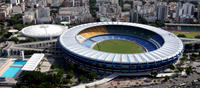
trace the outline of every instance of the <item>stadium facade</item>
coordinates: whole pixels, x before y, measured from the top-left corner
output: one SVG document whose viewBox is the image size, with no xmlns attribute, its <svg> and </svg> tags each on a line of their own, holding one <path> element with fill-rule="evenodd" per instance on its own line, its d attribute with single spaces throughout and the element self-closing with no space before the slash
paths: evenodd
<svg viewBox="0 0 200 88">
<path fill-rule="evenodd" d="M 112 72 L 129 73 L 159 71 L 166 68 L 170 63 L 175 63 L 182 54 L 184 50 L 183 43 L 178 37 L 173 34 L 162 29 L 146 25 L 134 23 L 120 22 L 98 22 L 96 23 L 90 23 L 77 26 L 73 27 L 66 31 L 59 37 L 58 42 L 59 45 L 66 55 L 71 57 L 66 59 L 66 60 L 76 64 L 87 69 L 96 71 L 101 72 Z M 131 41 L 145 48 L 145 52 L 143 53 L 128 54 L 120 53 L 112 53 L 95 50 L 92 47 L 99 42 L 106 40 L 112 40 L 110 39 L 124 40 Z"/>
</svg>

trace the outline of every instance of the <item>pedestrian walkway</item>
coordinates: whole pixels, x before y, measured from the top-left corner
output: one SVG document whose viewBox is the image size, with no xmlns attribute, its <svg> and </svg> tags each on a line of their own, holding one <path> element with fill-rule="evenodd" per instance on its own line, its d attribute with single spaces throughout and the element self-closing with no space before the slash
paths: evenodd
<svg viewBox="0 0 200 88">
<path fill-rule="evenodd" d="M 77 86 L 70 87 L 73 88 L 84 88 L 93 86 L 98 85 L 100 85 L 108 82 L 119 76 L 136 76 L 147 75 L 151 74 L 148 72 L 144 72 L 140 73 L 114 73 L 100 80 L 95 81 L 91 83 L 77 85 Z"/>
<path fill-rule="evenodd" d="M 95 81 L 95 82 L 84 84 L 79 84 L 81 85 L 70 87 L 73 88 L 86 88 L 88 85 L 88 87 L 91 86 L 99 85 L 107 82 L 119 76 L 119 74 L 115 73 L 113 74 L 108 76 L 100 80 Z"/>
</svg>

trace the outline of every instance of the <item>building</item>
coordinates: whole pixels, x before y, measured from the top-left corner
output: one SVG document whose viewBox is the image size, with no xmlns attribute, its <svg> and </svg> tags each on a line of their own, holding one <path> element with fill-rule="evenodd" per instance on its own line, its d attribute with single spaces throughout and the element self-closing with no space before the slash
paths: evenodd
<svg viewBox="0 0 200 88">
<path fill-rule="evenodd" d="M 194 14 L 194 5 L 190 3 L 184 3 L 182 9 L 183 7 L 183 17 L 189 16 L 193 16 Z"/>
<path fill-rule="evenodd" d="M 131 10 L 130 13 L 130 22 L 138 22 L 138 12 L 135 10 Z"/>
<path fill-rule="evenodd" d="M 12 11 L 12 15 L 18 14 L 22 14 L 23 13 L 22 10 L 21 6 L 13 6 Z"/>
<path fill-rule="evenodd" d="M 118 2 L 115 2 L 119 0 L 97 0 L 96 6 L 99 7 L 99 11 L 97 13 L 97 17 L 99 18 L 103 18 L 101 21 L 103 21 L 104 18 L 107 20 L 108 22 L 108 20 L 110 21 L 114 20 L 112 21 L 124 21 L 122 20 L 127 18 L 126 16 L 122 16 L 122 15 L 126 15 L 122 13 L 122 9 L 119 5 Z M 131 6 L 128 4 L 127 8 L 128 8 Z"/>
<path fill-rule="evenodd" d="M 65 21 L 65 19 L 70 19 L 70 22 L 75 23 L 73 22 L 78 23 L 92 22 L 93 21 L 93 17 L 91 15 L 89 11 L 89 8 L 84 6 L 80 6 L 82 7 L 64 7 L 60 8 L 58 13 L 59 13 L 57 17 L 58 19 L 59 17 L 60 21 Z"/>
<path fill-rule="evenodd" d="M 131 8 L 131 4 L 124 4 L 123 7 L 124 10 L 130 10 Z"/>
<path fill-rule="evenodd" d="M 50 8 L 48 7 L 38 7 L 36 10 L 36 15 L 37 23 L 50 23 L 51 21 L 50 12 Z"/>
<path fill-rule="evenodd" d="M 5 4 L 1 6 L 0 9 L 0 16 L 1 14 L 0 19 L 4 19 L 10 16 L 12 12 L 12 4 Z"/>
<path fill-rule="evenodd" d="M 107 10 L 105 6 L 99 6 L 99 13 L 104 14 L 105 14 L 107 13 L 106 9 Z"/>
<path fill-rule="evenodd" d="M 159 5 L 157 9 L 157 19 L 160 20 L 166 20 L 168 17 L 168 6 L 166 5 Z"/>
<path fill-rule="evenodd" d="M 35 10 L 34 12 L 31 8 L 31 10 L 24 12 L 23 17 L 23 24 L 27 23 L 31 23 L 36 21 L 35 18 Z"/>
<path fill-rule="evenodd" d="M 51 3 L 50 3 L 52 7 L 58 7 L 62 4 L 64 0 L 51 0 Z"/>
<path fill-rule="evenodd" d="M 21 33 L 25 36 L 35 38 L 44 38 L 42 39 L 46 38 L 50 39 L 56 37 L 57 37 L 62 34 L 65 29 L 65 27 L 60 25 L 46 24 L 43 24 L 39 25 L 35 25 L 26 27 L 21 30 Z"/>
<path fill-rule="evenodd" d="M 130 22 L 130 12 L 128 11 L 124 12 L 122 12 L 121 14 L 121 18 L 120 16 L 122 22 Z M 114 21 L 116 20 L 111 20 Z M 117 18 L 116 16 L 115 18 Z M 112 19 L 114 19 L 113 17 Z"/>
<path fill-rule="evenodd" d="M 177 10 L 178 21 L 181 22 L 189 23 L 193 22 L 194 12 L 194 5 L 190 3 L 184 3 L 182 7 L 179 7 L 182 5 L 178 5 Z"/>
<path fill-rule="evenodd" d="M 159 28 L 141 24 L 121 22 L 101 22 L 97 23 L 90 23 L 74 27 L 65 32 L 59 37 L 58 44 L 66 56 L 65 58 L 69 63 L 73 63 L 78 65 L 78 66 L 94 72 L 111 73 L 117 72 L 122 73 L 131 73 L 146 72 L 161 71 L 166 68 L 171 64 L 176 62 L 182 54 L 184 49 L 182 41 L 172 33 L 166 31 Z M 111 39 L 126 40 L 133 41 L 137 40 L 136 42 L 143 46 L 148 51 L 143 53 L 128 54 L 116 53 L 111 53 L 95 50 L 92 49 L 92 46 L 97 42 L 105 40 L 109 40 Z"/>
<path fill-rule="evenodd" d="M 10 3 L 16 5 L 20 4 L 20 0 L 10 0 Z"/>
</svg>

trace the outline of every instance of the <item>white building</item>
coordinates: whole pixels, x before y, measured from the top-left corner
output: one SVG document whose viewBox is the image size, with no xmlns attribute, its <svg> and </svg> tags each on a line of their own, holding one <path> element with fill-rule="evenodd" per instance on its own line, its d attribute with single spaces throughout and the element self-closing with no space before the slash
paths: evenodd
<svg viewBox="0 0 200 88">
<path fill-rule="evenodd" d="M 0 8 L 0 19 L 5 19 L 5 18 L 10 16 L 12 12 L 12 4 L 4 4 L 6 5 L 2 5 Z"/>
<path fill-rule="evenodd" d="M 47 23 L 51 22 L 50 13 L 50 8 L 48 7 L 39 7 L 36 11 L 37 24 L 38 23 Z"/>
<path fill-rule="evenodd" d="M 166 20 L 168 17 L 168 9 L 167 5 L 159 5 L 157 11 L 157 19 L 160 20 Z"/>
<path fill-rule="evenodd" d="M 10 3 L 13 4 L 17 5 L 20 4 L 20 0 L 10 0 Z"/>
<path fill-rule="evenodd" d="M 18 14 L 22 14 L 22 10 L 21 6 L 13 6 L 12 11 L 12 13 L 13 15 Z"/>
<path fill-rule="evenodd" d="M 183 17 L 192 16 L 194 15 L 194 5 L 190 3 L 184 3 L 183 6 Z"/>
<path fill-rule="evenodd" d="M 26 23 L 30 23 L 34 21 L 35 17 L 35 12 L 31 10 L 24 12 L 23 19 L 23 23 L 25 24 Z"/>
<path fill-rule="evenodd" d="M 59 13 L 58 17 L 62 20 L 60 21 L 66 21 L 62 19 L 66 19 L 70 18 L 70 20 L 72 23 L 75 22 L 82 23 L 87 22 L 91 22 L 93 18 L 92 17 L 89 12 L 89 8 L 87 7 L 82 6 L 80 7 L 64 7 L 60 8 L 58 13 Z"/>
<path fill-rule="evenodd" d="M 107 13 L 106 8 L 105 6 L 99 6 L 99 13 L 104 14 L 106 14 Z"/>
</svg>

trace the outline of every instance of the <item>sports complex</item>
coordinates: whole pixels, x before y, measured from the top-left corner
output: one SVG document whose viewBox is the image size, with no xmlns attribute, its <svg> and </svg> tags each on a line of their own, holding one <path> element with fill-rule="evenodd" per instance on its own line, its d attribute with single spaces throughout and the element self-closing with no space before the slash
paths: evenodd
<svg viewBox="0 0 200 88">
<path fill-rule="evenodd" d="M 59 45 L 66 55 L 71 56 L 67 60 L 80 66 L 90 70 L 90 71 L 94 70 L 100 72 L 114 72 L 127 73 L 146 72 L 159 71 L 166 68 L 170 63 L 175 63 L 182 54 L 184 50 L 183 43 L 178 37 L 173 34 L 162 29 L 146 25 L 134 23 L 120 22 L 98 22 L 94 23 L 90 23 L 77 26 L 73 27 L 66 31 L 59 37 L 58 42 Z"/>
</svg>

